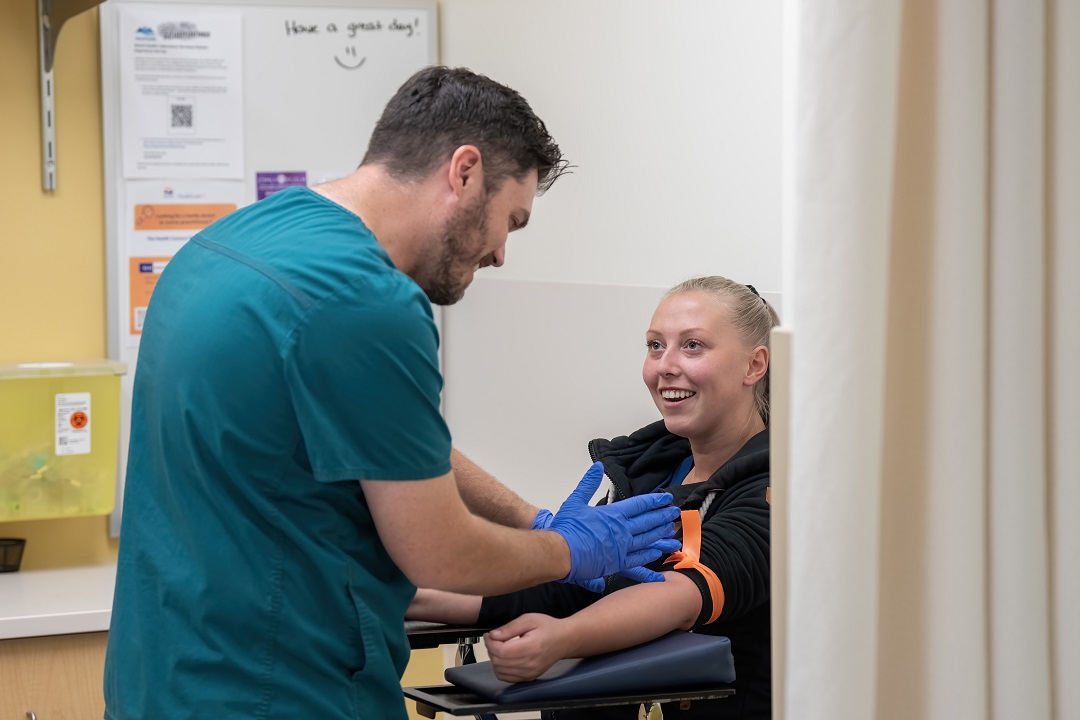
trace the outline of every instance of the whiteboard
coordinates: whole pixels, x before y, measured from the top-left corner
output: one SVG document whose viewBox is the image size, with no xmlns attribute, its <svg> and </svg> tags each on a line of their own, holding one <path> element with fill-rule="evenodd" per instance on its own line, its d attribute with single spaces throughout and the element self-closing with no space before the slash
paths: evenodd
<svg viewBox="0 0 1080 720">
<path fill-rule="evenodd" d="M 119 534 L 130 422 L 131 389 L 135 373 L 142 309 L 163 266 L 203 222 L 290 184 L 312 185 L 351 173 L 362 159 L 373 127 L 386 102 L 410 74 L 438 60 L 437 0 L 292 0 L 232 0 L 228 3 L 179 0 L 105 0 L 100 9 L 107 278 L 108 346 L 110 358 L 127 362 L 130 369 L 122 381 L 121 430 L 116 509 L 110 523 L 112 535 Z M 131 134 L 145 131 L 146 118 L 133 119 L 132 102 L 152 107 L 142 69 L 132 69 L 129 58 L 134 26 L 147 37 L 192 18 L 221 28 L 241 46 L 238 55 L 230 45 L 230 70 L 236 77 L 229 89 L 239 100 L 229 112 L 237 133 L 214 140 L 243 160 L 231 163 L 227 172 L 185 168 L 182 163 L 133 174 Z M 175 98 L 189 90 L 178 81 L 162 102 L 178 102 Z M 218 99 L 206 95 L 194 105 L 200 113 Z M 180 147 L 191 139 L 177 138 Z"/>
</svg>

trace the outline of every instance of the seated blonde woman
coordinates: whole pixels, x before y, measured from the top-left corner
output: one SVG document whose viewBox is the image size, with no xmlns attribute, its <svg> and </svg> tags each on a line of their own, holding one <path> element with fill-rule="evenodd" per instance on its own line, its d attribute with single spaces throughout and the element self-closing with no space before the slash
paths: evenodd
<svg viewBox="0 0 1080 720">
<path fill-rule="evenodd" d="M 664 718 L 770 719 L 769 507 L 766 497 L 769 480 L 768 387 L 770 329 L 779 322 L 776 314 L 754 288 L 716 276 L 691 279 L 671 289 L 659 303 L 645 336 L 644 381 L 663 419 L 628 435 L 589 443 L 590 456 L 602 463 L 611 486 L 607 501 L 659 491 L 670 492 L 684 512 L 684 527 L 700 521 L 700 558 L 694 563 L 679 553 L 636 574 L 636 580 L 655 570 L 663 574 L 663 582 L 636 582 L 618 575 L 595 581 L 592 590 L 554 582 L 507 595 L 481 598 L 420 589 L 408 614 L 409 619 L 498 627 L 484 636 L 497 677 L 511 682 L 534 679 L 561 658 L 589 656 L 630 647 L 679 629 L 725 636 L 731 640 L 737 675 L 734 697 L 662 706 Z M 560 720 L 583 718 L 638 718 L 637 706 L 558 712 Z"/>
</svg>

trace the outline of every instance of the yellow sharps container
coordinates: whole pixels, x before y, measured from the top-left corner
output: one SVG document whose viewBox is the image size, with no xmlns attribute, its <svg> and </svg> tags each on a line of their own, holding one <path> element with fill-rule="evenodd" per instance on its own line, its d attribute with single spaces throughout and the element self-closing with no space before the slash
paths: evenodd
<svg viewBox="0 0 1080 720">
<path fill-rule="evenodd" d="M 120 421 L 120 378 L 127 370 L 125 363 L 107 360 L 62 363 L 0 364 L 0 521 L 22 520 L 108 514 L 114 508 Z"/>
</svg>

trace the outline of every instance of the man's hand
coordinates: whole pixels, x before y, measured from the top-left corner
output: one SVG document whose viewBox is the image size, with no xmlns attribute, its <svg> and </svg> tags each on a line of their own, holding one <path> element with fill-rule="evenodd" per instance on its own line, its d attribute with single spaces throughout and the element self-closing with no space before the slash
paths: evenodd
<svg viewBox="0 0 1080 720">
<path fill-rule="evenodd" d="M 536 530 L 545 530 L 549 528 L 555 516 L 548 509 L 539 509 L 531 525 L 531 529 Z"/>
<path fill-rule="evenodd" d="M 665 578 L 664 574 L 649 569 L 645 567 L 637 566 L 620 571 L 617 575 L 639 583 L 660 582 L 664 582 Z M 606 588 L 606 579 L 603 577 L 582 581 L 575 581 L 576 584 L 585 589 L 598 594 L 602 594 Z"/>
<path fill-rule="evenodd" d="M 548 528 L 561 535 L 569 547 L 571 559 L 570 571 L 562 581 L 582 584 L 622 570 L 647 564 L 680 548 L 681 544 L 673 538 L 675 531 L 674 521 L 681 515 L 679 509 L 671 505 L 672 497 L 669 493 L 653 493 L 595 507 L 588 504 L 603 478 L 603 465 L 598 462 L 591 466 L 576 488 L 562 505 Z"/>
</svg>

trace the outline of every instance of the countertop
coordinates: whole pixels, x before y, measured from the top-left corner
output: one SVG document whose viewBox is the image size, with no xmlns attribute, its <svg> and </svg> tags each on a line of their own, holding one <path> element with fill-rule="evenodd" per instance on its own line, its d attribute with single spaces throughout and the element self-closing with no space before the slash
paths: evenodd
<svg viewBox="0 0 1080 720">
<path fill-rule="evenodd" d="M 115 565 L 103 565 L 47 570 L 25 570 L 9 573 L 0 573 L 0 639 L 6 639 L 107 631 L 110 621 L 116 571 Z"/>
</svg>

